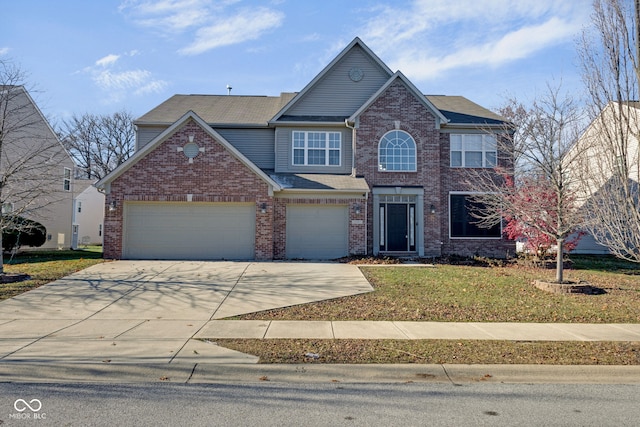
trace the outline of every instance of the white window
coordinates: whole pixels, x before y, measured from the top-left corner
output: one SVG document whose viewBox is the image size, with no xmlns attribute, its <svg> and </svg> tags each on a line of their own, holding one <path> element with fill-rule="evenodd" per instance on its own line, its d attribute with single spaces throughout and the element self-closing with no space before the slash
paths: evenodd
<svg viewBox="0 0 640 427">
<path fill-rule="evenodd" d="M 64 191 L 70 191 L 71 189 L 71 169 L 67 168 L 64 168 L 64 170 L 63 187 Z"/>
<path fill-rule="evenodd" d="M 451 167 L 479 168 L 491 168 L 496 166 L 497 162 L 497 150 L 496 137 L 492 135 L 480 134 L 450 134 L 450 163 Z"/>
<path fill-rule="evenodd" d="M 5 203 L 3 204 L 2 205 L 2 214 L 12 214 L 14 210 L 14 206 L 13 203 Z"/>
<path fill-rule="evenodd" d="M 294 131 L 292 144 L 293 148 L 293 165 L 324 166 L 340 166 L 341 160 L 341 132 L 312 132 Z"/>
<path fill-rule="evenodd" d="M 392 171 L 416 172 L 416 144 L 413 138 L 407 133 L 403 131 L 395 130 L 384 135 L 379 142 L 378 157 L 379 171 Z"/>
</svg>

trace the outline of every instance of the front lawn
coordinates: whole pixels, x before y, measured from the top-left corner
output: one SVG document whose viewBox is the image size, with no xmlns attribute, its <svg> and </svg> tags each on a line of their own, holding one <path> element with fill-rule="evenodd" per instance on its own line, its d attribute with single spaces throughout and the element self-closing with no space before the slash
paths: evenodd
<svg viewBox="0 0 640 427">
<path fill-rule="evenodd" d="M 11 260 L 6 257 L 4 267 L 5 273 L 22 273 L 30 276 L 29 280 L 12 283 L 0 283 L 0 300 L 7 299 L 78 271 L 93 265 L 103 262 L 102 252 L 92 251 L 74 250 L 76 251 L 31 251 L 21 253 Z"/>
<path fill-rule="evenodd" d="M 567 279 L 588 281 L 603 292 L 597 295 L 558 295 L 539 290 L 532 285 L 533 279 L 552 279 L 555 271 L 517 266 L 476 266 L 439 264 L 432 267 L 366 266 L 361 269 L 375 289 L 371 293 L 239 316 L 238 319 L 279 320 L 351 320 L 517 322 L 640 323 L 640 266 L 608 257 L 573 257 L 573 269 L 565 271 Z M 475 340 L 334 340 L 216 339 L 217 345 L 259 356 L 261 363 L 416 363 L 483 364 L 640 365 L 640 342 L 567 342 Z M 305 357 L 309 353 L 318 354 L 318 359 Z"/>
<path fill-rule="evenodd" d="M 481 322 L 570 322 L 593 323 L 637 323 L 640 319 L 640 269 L 634 264 L 575 257 L 573 269 L 565 271 L 568 279 L 587 281 L 602 291 L 599 295 L 572 294 L 568 295 L 553 294 L 534 288 L 532 281 L 538 278 L 553 278 L 554 270 L 515 266 L 497 267 L 453 265 L 438 264 L 432 267 L 374 266 L 360 267 L 376 291 L 371 293 L 245 315 L 237 318 L 259 320 L 367 320 Z"/>
</svg>

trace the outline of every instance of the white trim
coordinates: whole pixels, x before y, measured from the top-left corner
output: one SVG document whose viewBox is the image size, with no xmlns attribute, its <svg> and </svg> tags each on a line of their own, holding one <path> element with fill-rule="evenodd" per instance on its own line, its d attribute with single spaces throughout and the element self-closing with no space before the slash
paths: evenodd
<svg viewBox="0 0 640 427">
<path fill-rule="evenodd" d="M 293 130 L 291 133 L 291 165 L 295 167 L 298 166 L 323 167 L 342 167 L 342 156 L 343 152 L 342 147 L 342 132 L 338 131 L 328 131 L 324 130 L 320 131 L 308 130 Z M 324 150 L 325 154 L 324 158 L 325 162 L 324 164 L 309 164 L 308 161 L 309 150 Z M 309 134 L 312 133 L 324 134 L 325 148 L 309 147 Z M 304 147 L 295 147 L 295 134 L 297 133 L 304 134 Z M 295 150 L 303 150 L 304 154 L 304 163 L 295 163 Z M 338 135 L 338 141 L 339 145 L 338 149 L 330 147 L 330 134 L 334 134 Z M 338 164 L 330 164 L 330 152 L 338 150 Z"/>
<path fill-rule="evenodd" d="M 380 139 L 378 143 L 378 171 L 386 173 L 394 173 L 403 172 L 407 173 L 412 172 L 417 172 L 417 144 L 415 140 L 412 135 L 405 131 L 401 129 L 394 129 L 385 133 Z M 401 132 L 405 134 L 410 138 L 413 143 L 413 154 L 414 158 L 413 169 L 408 170 L 396 169 L 391 170 L 383 169 L 380 159 L 380 152 L 381 144 L 384 139 L 388 135 L 393 132 Z"/>
<path fill-rule="evenodd" d="M 424 95 L 399 71 L 395 72 L 385 84 L 381 87 L 355 112 L 346 120 L 353 122 L 379 98 L 395 80 L 400 79 L 414 95 L 418 101 L 424 105 L 429 110 L 433 113 L 436 118 L 436 129 L 440 129 L 440 125 L 448 123 L 449 121 L 431 101 Z"/>
</svg>

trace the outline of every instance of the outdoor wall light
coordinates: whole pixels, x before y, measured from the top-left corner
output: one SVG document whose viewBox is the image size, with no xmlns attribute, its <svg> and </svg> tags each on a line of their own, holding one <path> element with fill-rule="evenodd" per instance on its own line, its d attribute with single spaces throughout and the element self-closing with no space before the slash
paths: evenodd
<svg viewBox="0 0 640 427">
<path fill-rule="evenodd" d="M 263 202 L 261 205 L 261 213 L 266 213 L 267 209 L 267 204 Z"/>
<path fill-rule="evenodd" d="M 430 207 L 430 212 L 431 214 L 435 214 L 436 212 L 436 210 L 435 205 L 431 204 Z"/>
<path fill-rule="evenodd" d="M 359 215 L 361 212 L 361 206 L 358 204 L 354 206 L 354 210 L 356 215 Z"/>
<path fill-rule="evenodd" d="M 115 211 L 117 206 L 117 202 L 115 200 L 113 201 L 109 204 L 109 211 L 111 212 Z"/>
</svg>

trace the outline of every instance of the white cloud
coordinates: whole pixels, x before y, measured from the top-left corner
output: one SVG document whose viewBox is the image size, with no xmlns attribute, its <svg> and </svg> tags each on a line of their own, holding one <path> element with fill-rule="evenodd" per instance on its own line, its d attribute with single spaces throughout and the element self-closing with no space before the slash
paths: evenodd
<svg viewBox="0 0 640 427">
<path fill-rule="evenodd" d="M 110 54 L 98 60 L 94 63 L 98 66 L 105 67 L 109 66 L 115 63 L 120 57 L 120 55 Z"/>
<path fill-rule="evenodd" d="M 589 9 L 582 0 L 519 0 L 515 3 L 511 0 L 413 0 L 403 7 L 380 6 L 375 12 L 375 16 L 364 23 L 360 33 L 364 41 L 388 63 L 400 69 L 411 78 L 420 79 L 436 78 L 451 69 L 473 66 L 497 66 L 531 56 L 548 47 L 571 41 L 588 19 Z"/>
<path fill-rule="evenodd" d="M 179 49 L 179 53 L 187 55 L 196 55 L 220 47 L 257 39 L 264 33 L 281 25 L 284 19 L 284 14 L 269 7 L 233 8 L 241 0 L 162 0 L 158 1 L 144 0 L 126 0 L 120 6 L 120 11 L 138 25 L 158 32 L 164 36 L 176 37 L 185 35 L 190 38 L 185 47 Z"/>
<path fill-rule="evenodd" d="M 116 67 L 120 62 L 123 57 L 122 55 L 110 54 L 97 60 L 93 66 L 87 67 L 82 70 L 85 73 L 89 74 L 95 85 L 107 95 L 103 100 L 107 103 L 119 102 L 131 95 L 140 96 L 152 93 L 158 93 L 163 91 L 168 85 L 166 81 L 155 78 L 150 71 L 138 68 L 128 69 L 124 66 Z M 139 54 L 138 50 L 133 50 L 125 54 L 125 57 L 133 57 Z"/>
<path fill-rule="evenodd" d="M 201 28 L 196 33 L 195 40 L 189 45 L 178 52 L 187 55 L 196 55 L 218 47 L 236 44 L 249 40 L 253 40 L 258 38 L 265 32 L 276 27 L 280 26 L 284 18 L 282 13 L 263 8 L 259 8 L 254 10 L 244 10 L 233 16 L 228 17 L 223 20 Z"/>
<path fill-rule="evenodd" d="M 9 53 L 10 49 L 11 48 L 5 47 L 0 47 L 0 56 L 7 55 Z"/>
</svg>

